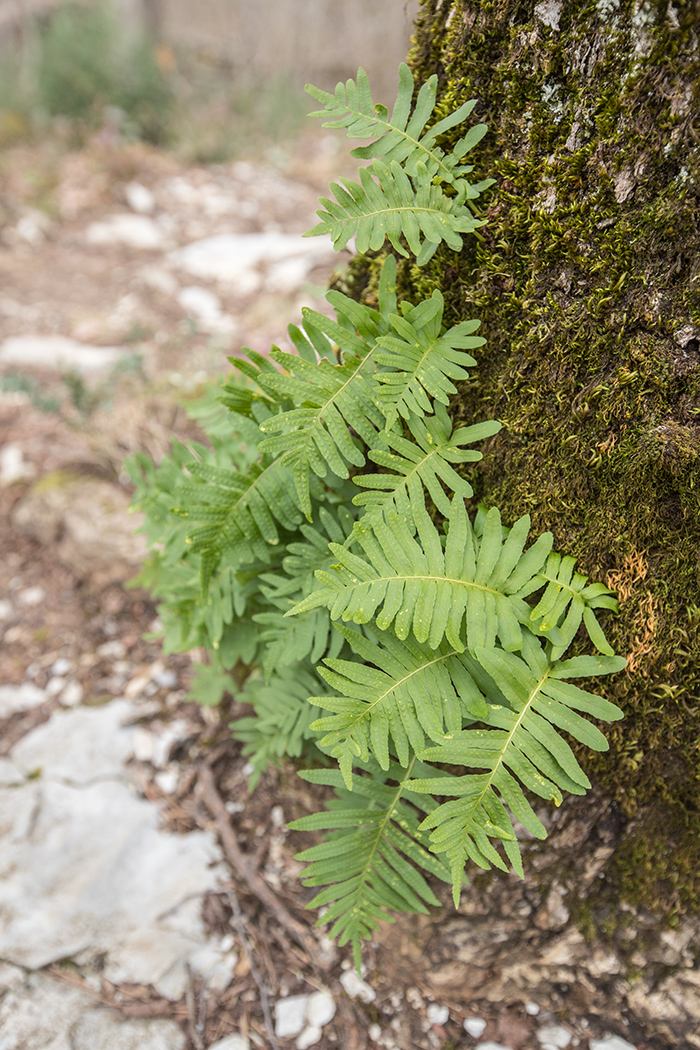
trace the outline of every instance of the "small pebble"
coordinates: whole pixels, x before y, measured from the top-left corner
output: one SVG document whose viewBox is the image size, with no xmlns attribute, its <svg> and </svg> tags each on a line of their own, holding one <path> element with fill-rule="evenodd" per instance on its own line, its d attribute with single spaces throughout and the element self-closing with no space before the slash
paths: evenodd
<svg viewBox="0 0 700 1050">
<path fill-rule="evenodd" d="M 624 1039 L 618 1036 L 611 1034 L 600 1040 L 595 1039 L 589 1040 L 589 1050 L 636 1050 L 635 1046 Z"/>
<path fill-rule="evenodd" d="M 307 1025 L 297 1039 L 295 1045 L 298 1050 L 307 1050 L 307 1048 L 317 1043 L 321 1038 L 323 1033 L 321 1028 L 311 1025 Z"/>
<path fill-rule="evenodd" d="M 0 620 L 8 619 L 12 616 L 13 608 L 11 602 L 5 599 L 0 599 Z"/>
<path fill-rule="evenodd" d="M 486 1027 L 487 1023 L 484 1019 L 476 1017 L 469 1017 L 464 1020 L 463 1025 L 465 1031 L 474 1038 L 479 1038 L 483 1033 Z"/>
<path fill-rule="evenodd" d="M 358 998 L 364 1003 L 368 1004 L 374 1001 L 376 997 L 376 993 L 373 988 L 359 977 L 357 973 L 354 969 L 349 969 L 343 973 L 340 978 L 340 982 L 347 994 L 352 998 Z"/>
<path fill-rule="evenodd" d="M 561 1025 L 546 1025 L 537 1032 L 537 1038 L 541 1045 L 543 1050 L 563 1050 L 568 1047 L 572 1039 L 572 1033 Z"/>
<path fill-rule="evenodd" d="M 53 697 L 62 691 L 66 683 L 63 677 L 55 676 L 50 678 L 45 687 L 45 692 L 48 697 Z"/>
<path fill-rule="evenodd" d="M 54 662 L 50 669 L 52 675 L 61 676 L 65 676 L 73 669 L 73 665 L 72 661 L 64 657 L 60 657 Z"/>
<path fill-rule="evenodd" d="M 298 995 L 279 1000 L 275 1005 L 275 1035 L 279 1038 L 285 1038 L 299 1035 L 303 1030 L 305 1026 L 309 995 Z"/>
<path fill-rule="evenodd" d="M 477 1044 L 475 1050 L 511 1050 L 513 1049 L 502 1044 L 491 1041 L 481 1043 Z"/>
<path fill-rule="evenodd" d="M 43 602 L 46 596 L 46 592 L 42 586 L 35 586 L 21 590 L 18 595 L 18 600 L 23 604 L 30 607 L 38 605 Z"/>
<path fill-rule="evenodd" d="M 539 1014 L 540 1008 L 538 1004 L 531 1001 L 525 1004 L 525 1010 L 527 1014 L 531 1016 L 535 1016 Z"/>
<path fill-rule="evenodd" d="M 173 794 L 177 789 L 179 778 L 178 774 L 176 770 L 164 770 L 158 772 L 155 776 L 155 781 L 159 788 L 166 794 Z"/>
<path fill-rule="evenodd" d="M 177 685 L 178 681 L 176 674 L 169 670 L 163 670 L 153 676 L 153 680 L 158 687 L 172 689 Z"/>
<path fill-rule="evenodd" d="M 60 696 L 61 703 L 65 706 L 71 707 L 76 706 L 81 703 L 84 695 L 84 690 L 82 685 L 76 681 L 69 681 Z"/>
<path fill-rule="evenodd" d="M 97 649 L 97 655 L 104 658 L 121 659 L 126 655 L 126 649 L 123 643 L 118 640 L 114 639 L 101 644 Z"/>
<path fill-rule="evenodd" d="M 219 1040 L 208 1048 L 208 1050 L 250 1050 L 250 1044 L 247 1038 L 239 1034 L 232 1034 Z"/>
<path fill-rule="evenodd" d="M 382 1032 L 381 1027 L 378 1023 L 374 1023 L 370 1025 L 368 1031 L 368 1035 L 371 1040 L 376 1042 L 381 1038 Z"/>
<path fill-rule="evenodd" d="M 449 1019 L 449 1009 L 436 1003 L 430 1003 L 427 1008 L 427 1016 L 429 1023 L 443 1026 Z"/>
<path fill-rule="evenodd" d="M 307 1019 L 310 1025 L 316 1028 L 321 1028 L 332 1020 L 336 1012 L 336 1004 L 331 994 L 326 991 L 319 991 L 310 995 L 308 999 L 307 1015 Z"/>
</svg>

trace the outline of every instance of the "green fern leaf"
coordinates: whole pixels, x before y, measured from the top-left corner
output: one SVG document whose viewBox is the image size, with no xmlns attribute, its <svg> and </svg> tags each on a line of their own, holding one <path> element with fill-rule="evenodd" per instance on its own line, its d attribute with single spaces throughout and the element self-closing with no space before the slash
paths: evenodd
<svg viewBox="0 0 700 1050">
<path fill-rule="evenodd" d="M 410 413 L 407 423 L 413 441 L 393 431 L 385 432 L 384 437 L 390 450 L 370 449 L 367 456 L 379 466 L 396 473 L 362 474 L 353 476 L 353 483 L 364 489 L 373 490 L 360 493 L 353 498 L 354 505 L 368 507 L 368 513 L 376 514 L 392 506 L 407 519 L 410 527 L 414 525 L 412 508 L 416 500 L 415 484 L 417 479 L 425 487 L 438 510 L 447 517 L 450 513 L 451 504 L 441 484 L 445 485 L 450 492 L 468 499 L 474 494 L 471 485 L 454 470 L 451 464 L 477 462 L 482 459 L 482 453 L 464 447 L 482 440 L 500 431 L 501 423 L 489 421 L 453 430 L 451 421 L 444 406 L 438 402 L 434 406 L 435 414 L 421 418 Z"/>
<path fill-rule="evenodd" d="M 352 150 L 352 156 L 361 159 L 380 158 L 401 163 L 409 174 L 416 175 L 419 164 L 423 164 L 430 180 L 450 184 L 459 189 L 473 168 L 459 164 L 462 159 L 481 139 L 487 130 L 486 125 L 476 125 L 456 145 L 452 153 L 447 155 L 435 144 L 438 137 L 467 119 L 476 105 L 476 100 L 470 100 L 426 131 L 425 127 L 434 112 L 438 78 L 434 74 L 422 85 L 413 108 L 414 79 L 407 65 L 403 62 L 399 68 L 399 88 L 396 102 L 390 119 L 386 107 L 373 104 L 367 76 L 363 68 L 358 70 L 357 85 L 351 80 L 338 84 L 334 96 L 308 84 L 305 90 L 326 107 L 310 116 L 328 118 L 323 127 L 346 129 L 349 138 L 376 138 L 370 145 Z M 475 186 L 469 186 L 470 196 L 476 197 L 481 190 L 492 184 L 492 179 Z"/>
<path fill-rule="evenodd" d="M 356 760 L 367 761 L 371 753 L 382 769 L 388 770 L 392 748 L 403 766 L 408 764 L 411 754 L 424 748 L 425 736 L 436 742 L 461 729 L 463 718 L 480 719 L 486 712 L 486 706 L 458 651 L 446 644 L 436 649 L 384 635 L 379 643 L 337 624 L 337 629 L 363 661 L 326 659 L 318 672 L 340 696 L 311 697 L 311 702 L 335 714 L 320 718 L 312 728 L 326 734 L 319 743 L 338 761 L 348 789 L 352 787 L 352 769 Z"/>
<path fill-rule="evenodd" d="M 423 771 L 422 763 L 414 759 L 406 770 L 391 763 L 388 774 L 395 784 L 383 783 L 379 778 L 357 777 L 352 794 L 343 790 L 343 782 L 337 770 L 306 770 L 299 773 L 308 782 L 336 787 L 339 796 L 326 812 L 314 814 L 290 823 L 291 830 L 332 829 L 325 842 L 296 855 L 296 859 L 309 863 L 302 879 L 307 886 L 326 886 L 306 907 L 329 906 L 316 925 L 332 923 L 329 936 L 338 938 L 339 946 L 352 942 L 356 967 L 360 967 L 361 940 L 370 938 L 381 921 L 394 922 L 389 910 L 427 913 L 427 904 L 440 905 L 422 872 L 448 881 L 449 873 L 442 863 L 425 848 L 424 837 L 418 829 L 418 812 L 431 809 L 431 802 L 406 790 L 406 784 L 412 773 Z"/>
<path fill-rule="evenodd" d="M 380 385 L 378 398 L 391 424 L 397 413 L 407 420 L 411 413 L 420 417 L 433 411 L 433 401 L 447 405 L 457 389 L 452 381 L 469 379 L 467 368 L 476 365 L 476 361 L 465 351 L 484 345 L 485 339 L 473 335 L 481 323 L 477 321 L 465 321 L 442 333 L 444 299 L 437 289 L 431 297 L 414 307 L 405 301 L 401 305 L 402 316 L 393 315 L 389 318 L 394 332 L 378 339 L 380 349 L 374 355 L 376 362 L 385 369 L 377 373 L 376 380 Z"/>
<path fill-rule="evenodd" d="M 281 669 L 266 682 L 259 678 L 251 678 L 237 697 L 238 701 L 253 706 L 253 715 L 237 719 L 230 724 L 234 737 L 244 743 L 242 754 L 247 757 L 254 767 L 248 785 L 250 792 L 254 789 L 261 775 L 270 764 L 277 764 L 286 756 L 297 758 L 312 747 L 315 735 L 309 726 L 319 715 L 319 709 L 308 703 L 307 697 L 317 686 L 317 681 L 300 663 Z"/>
<path fill-rule="evenodd" d="M 335 545 L 330 545 L 339 562 L 328 572 L 317 572 L 317 578 L 324 586 L 292 609 L 290 615 L 321 605 L 328 606 L 332 618 L 364 624 L 374 620 L 379 630 L 387 630 L 392 624 L 397 637 L 404 640 L 412 629 L 417 640 L 437 649 L 444 637 L 455 650 L 494 645 L 497 636 L 506 650 L 517 650 L 522 644 L 521 623 L 530 626 L 528 605 L 513 591 L 511 581 L 530 581 L 541 568 L 551 547 L 552 534 L 543 534 L 526 553 L 522 553 L 529 529 L 529 517 L 522 518 L 504 539 L 498 510 L 489 511 L 484 535 L 478 540 L 467 515 L 463 498 L 456 496 L 451 502 L 448 534 L 444 549 L 439 534 L 426 511 L 421 493 L 415 492 L 413 514 L 418 534 L 414 538 L 405 519 L 393 510 L 357 521 L 353 532 L 366 558 Z"/>
<path fill-rule="evenodd" d="M 192 550 L 202 554 L 202 589 L 205 594 L 212 575 L 225 550 L 241 561 L 269 560 L 269 547 L 279 544 L 279 528 L 293 530 L 303 518 L 293 496 L 290 473 L 280 461 L 267 465 L 253 464 L 245 474 L 195 462 L 186 465 L 194 481 L 180 485 L 175 494 L 179 502 L 172 512 L 189 522 L 204 522 L 187 533 L 187 542 Z"/>
<path fill-rule="evenodd" d="M 319 202 L 324 206 L 316 212 L 321 221 L 303 236 L 331 235 L 335 250 L 340 251 L 355 235 L 358 253 L 382 249 L 386 238 L 400 255 L 407 257 L 411 251 L 416 257 L 417 265 L 425 265 L 443 241 L 456 252 L 462 249 L 462 233 L 472 233 L 485 223 L 476 219 L 465 205 L 466 190 L 462 189 L 455 197 L 447 197 L 438 186 L 431 183 L 423 170 L 419 170 L 417 177 L 412 180 L 395 160 L 388 166 L 376 159 L 368 168 L 360 169 L 360 184 L 344 179 L 330 186 L 336 200 L 322 197 Z M 408 249 L 402 244 L 402 236 L 407 241 Z"/>
<path fill-rule="evenodd" d="M 319 332 L 337 340 L 343 352 L 343 363 L 334 365 L 324 358 L 315 364 L 293 355 L 272 350 L 271 357 L 288 372 L 261 376 L 259 382 L 267 390 L 289 397 L 297 407 L 270 417 L 261 424 L 262 433 L 271 435 L 259 444 L 261 453 L 280 457 L 279 462 L 292 468 L 299 502 L 308 518 L 311 513 L 309 481 L 311 473 L 323 478 L 329 469 L 340 478 L 349 478 L 348 464 L 362 466 L 366 460 L 349 427 L 369 445 L 375 442 L 377 430 L 386 422 L 374 399 L 371 380 L 373 365 L 371 358 L 374 348 L 353 332 L 313 311 L 304 310 L 304 320 L 310 319 Z"/>
<path fill-rule="evenodd" d="M 432 828 L 431 849 L 447 855 L 453 875 L 453 890 L 457 904 L 464 865 L 469 858 L 482 867 L 504 866 L 489 839 L 513 840 L 507 809 L 537 838 L 546 838 L 545 830 L 524 793 L 523 787 L 544 799 L 560 804 L 563 790 L 582 795 L 591 784 L 558 729 L 562 729 L 596 751 L 608 749 L 604 734 L 576 712 L 580 710 L 608 720 L 623 717 L 617 706 L 558 679 L 568 676 L 566 663 L 550 663 L 539 641 L 530 635 L 524 641 L 522 657 L 496 649 L 477 649 L 476 660 L 466 659 L 487 695 L 489 711 L 484 720 L 491 729 L 464 730 L 438 746 L 426 749 L 420 756 L 425 761 L 451 763 L 487 771 L 459 777 L 430 777 L 409 783 L 413 791 L 452 796 L 452 800 L 436 808 L 421 824 L 423 831 Z M 617 673 L 627 662 L 620 657 L 596 658 L 595 669 L 586 673 Z M 516 853 L 510 846 L 508 856 L 512 860 Z M 486 675 L 479 676 L 476 661 Z"/>
</svg>

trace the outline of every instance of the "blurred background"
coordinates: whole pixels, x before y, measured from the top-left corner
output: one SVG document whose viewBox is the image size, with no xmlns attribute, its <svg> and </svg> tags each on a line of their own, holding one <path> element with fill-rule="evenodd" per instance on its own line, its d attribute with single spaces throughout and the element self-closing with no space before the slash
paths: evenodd
<svg viewBox="0 0 700 1050">
<path fill-rule="evenodd" d="M 338 80 L 355 74 L 359 64 L 367 70 L 378 98 L 389 103 L 394 90 L 397 64 L 405 57 L 417 0 L 354 0 L 346 5 L 333 0 L 267 0 L 253 5 L 247 0 L 103 0 L 78 4 L 61 0 L 0 0 L 0 147 L 32 133 L 46 133 L 48 125 L 68 122 L 74 138 L 105 124 L 125 136 L 179 149 L 187 159 L 206 162 L 224 160 L 249 148 L 251 139 L 289 137 L 297 132 L 308 107 L 302 88 L 307 81 L 332 90 Z"/>
</svg>

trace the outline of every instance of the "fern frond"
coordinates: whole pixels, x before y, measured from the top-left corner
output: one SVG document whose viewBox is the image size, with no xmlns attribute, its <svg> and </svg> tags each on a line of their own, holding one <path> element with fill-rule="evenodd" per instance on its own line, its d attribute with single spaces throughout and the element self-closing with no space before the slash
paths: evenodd
<svg viewBox="0 0 700 1050">
<path fill-rule="evenodd" d="M 576 712 L 581 711 L 605 720 L 619 719 L 623 714 L 614 704 L 560 680 L 575 675 L 617 673 L 627 662 L 621 657 L 601 657 L 550 663 L 538 640 L 529 635 L 524 641 L 522 657 L 496 649 L 479 648 L 468 663 L 475 672 L 488 699 L 487 730 L 466 729 L 436 747 L 427 748 L 419 756 L 426 761 L 449 763 L 485 770 L 460 777 L 430 777 L 409 783 L 414 791 L 453 797 L 435 810 L 421 824 L 423 830 L 432 829 L 431 849 L 447 856 L 452 870 L 454 901 L 458 902 L 464 864 L 470 859 L 483 868 L 504 865 L 490 839 L 501 839 L 511 862 L 522 875 L 518 848 L 512 833 L 508 810 L 537 838 L 546 838 L 546 832 L 522 789 L 560 805 L 563 790 L 582 795 L 591 784 L 558 729 L 597 751 L 609 747 L 601 731 Z"/>
<path fill-rule="evenodd" d="M 338 799 L 330 803 L 328 811 L 309 815 L 289 824 L 292 830 L 332 829 L 325 842 L 297 854 L 296 859 L 307 862 L 308 866 L 302 877 L 306 886 L 327 886 L 306 907 L 329 906 L 316 925 L 332 923 L 329 936 L 338 938 L 339 946 L 352 942 L 356 967 L 360 968 L 361 940 L 370 938 L 381 921 L 394 921 L 388 910 L 428 913 L 427 904 L 440 905 L 422 872 L 449 882 L 448 870 L 424 845 L 425 838 L 418 829 L 420 812 L 430 811 L 434 803 L 406 790 L 406 784 L 411 774 L 424 771 L 421 763 L 414 759 L 405 770 L 391 763 L 388 774 L 393 783 L 386 783 L 376 777 L 356 777 L 353 793 L 344 791 L 342 778 L 337 770 L 305 770 L 298 774 L 311 783 L 336 787 Z"/>
<path fill-rule="evenodd" d="M 317 688 L 318 682 L 300 663 L 281 669 L 266 682 L 259 678 L 250 678 L 236 699 L 253 707 L 253 715 L 237 719 L 229 724 L 234 737 L 244 743 L 242 753 L 254 767 L 247 787 L 252 791 L 266 768 L 286 756 L 297 758 L 312 745 L 316 734 L 309 728 L 320 710 L 307 701 L 308 694 Z"/>
<path fill-rule="evenodd" d="M 466 191 L 463 187 L 455 197 L 447 197 L 437 185 L 432 185 L 423 169 L 412 179 L 395 160 L 388 165 L 376 159 L 370 167 L 360 169 L 360 184 L 346 179 L 329 184 L 336 200 L 324 197 L 319 199 L 323 207 L 316 212 L 321 221 L 303 236 L 330 235 L 335 250 L 340 251 L 355 235 L 358 253 L 382 249 L 386 238 L 400 255 L 408 257 L 409 251 L 416 256 L 417 265 L 425 265 L 443 241 L 454 251 L 462 250 L 462 233 L 472 233 L 485 223 L 476 219 L 465 203 Z M 408 249 L 402 244 L 402 236 L 407 241 Z"/>
<path fill-rule="evenodd" d="M 374 398 L 371 377 L 374 366 L 371 358 L 374 348 L 354 332 L 314 311 L 303 310 L 304 321 L 310 320 L 322 334 L 337 341 L 343 353 L 343 363 L 334 365 L 324 358 L 314 364 L 297 356 L 274 350 L 270 356 L 285 369 L 287 374 L 277 372 L 259 377 L 259 384 L 275 395 L 285 395 L 298 407 L 271 416 L 261 424 L 262 434 L 271 434 L 258 445 L 262 453 L 280 457 L 279 462 L 292 468 L 298 499 L 305 514 L 310 518 L 311 506 L 309 480 L 312 473 L 323 478 L 329 469 L 340 478 L 349 478 L 348 464 L 361 467 L 365 461 L 364 454 L 350 432 L 350 427 L 367 444 L 373 444 L 378 429 L 384 427 L 385 419 Z"/>
<path fill-rule="evenodd" d="M 347 507 L 339 506 L 335 515 L 322 505 L 318 511 L 316 527 L 301 523 L 299 536 L 288 544 L 281 565 L 282 572 L 260 572 L 257 578 L 260 591 L 272 608 L 253 616 L 254 622 L 262 627 L 259 638 L 263 651 L 261 662 L 264 672 L 269 675 L 274 669 L 307 659 L 314 665 L 324 656 L 338 656 L 344 643 L 342 637 L 333 629 L 327 609 L 316 608 L 303 616 L 291 619 L 283 615 L 294 605 L 309 594 L 315 583 L 314 573 L 319 569 L 328 568 L 332 559 L 328 542 L 344 544 L 352 534 L 353 515 Z"/>
<path fill-rule="evenodd" d="M 469 378 L 468 368 L 476 365 L 476 361 L 465 351 L 485 344 L 485 339 L 473 335 L 481 323 L 474 320 L 462 322 L 442 333 L 444 300 L 440 292 L 435 290 L 430 298 L 414 306 L 406 302 L 401 303 L 402 316 L 394 314 L 389 318 L 394 332 L 378 338 L 379 348 L 374 356 L 377 363 L 385 369 L 378 372 L 376 380 L 380 385 L 378 397 L 390 423 L 398 412 L 406 420 L 411 412 L 419 417 L 433 412 L 433 400 L 448 406 L 451 395 L 457 394 L 457 389 L 451 380 L 464 380 Z"/>
<path fill-rule="evenodd" d="M 435 404 L 435 415 L 420 418 L 410 413 L 408 427 L 414 442 L 391 430 L 382 435 L 391 450 L 370 449 L 367 457 L 380 466 L 396 473 L 366 474 L 355 475 L 352 480 L 354 484 L 370 491 L 360 493 L 353 498 L 354 505 L 368 507 L 367 513 L 376 514 L 392 506 L 407 519 L 409 526 L 413 527 L 413 510 L 416 480 L 424 486 L 438 510 L 444 515 L 449 515 L 451 504 L 441 484 L 454 494 L 467 498 L 473 496 L 473 490 L 468 481 L 455 472 L 451 464 L 479 462 L 483 454 L 465 446 L 479 442 L 499 431 L 502 425 L 495 421 L 488 421 L 454 430 L 446 409 L 439 402 Z"/>
<path fill-rule="evenodd" d="M 202 554 L 202 590 L 205 594 L 212 575 L 225 550 L 240 561 L 269 560 L 269 547 L 279 544 L 280 528 L 293 530 L 303 517 L 293 495 L 290 472 L 279 461 L 266 465 L 255 463 L 243 474 L 202 463 L 193 462 L 186 465 L 193 482 L 181 484 L 175 493 L 178 503 L 172 513 L 190 522 L 202 523 L 187 533 L 187 542 L 192 550 Z"/>
<path fill-rule="evenodd" d="M 414 79 L 407 65 L 403 62 L 399 68 L 399 87 L 396 102 L 390 119 L 385 105 L 373 104 L 367 75 L 363 69 L 358 70 L 357 85 L 351 80 L 337 85 L 334 95 L 307 84 L 306 91 L 324 105 L 325 109 L 309 114 L 314 117 L 332 118 L 322 125 L 329 128 L 347 129 L 348 138 L 376 138 L 370 145 L 352 150 L 352 156 L 361 159 L 380 158 L 401 163 L 409 174 L 416 175 L 419 163 L 424 165 L 429 179 L 450 184 L 459 189 L 472 168 L 460 164 L 461 160 L 481 139 L 488 129 L 484 124 L 475 125 L 456 145 L 449 156 L 435 144 L 438 137 L 467 119 L 476 105 L 476 100 L 470 100 L 426 131 L 425 127 L 434 112 L 438 78 L 434 74 L 421 87 L 413 108 Z M 475 186 L 469 186 L 469 196 L 476 197 L 481 190 L 492 184 L 493 179 Z"/>
<path fill-rule="evenodd" d="M 386 633 L 379 642 L 339 625 L 335 626 L 362 661 L 327 659 L 317 671 L 340 696 L 311 697 L 311 702 L 335 714 L 320 718 L 312 728 L 326 734 L 319 743 L 337 759 L 347 787 L 352 788 L 352 771 L 355 760 L 368 761 L 371 753 L 382 769 L 388 770 L 392 749 L 404 767 L 409 763 L 410 755 L 424 748 L 425 736 L 434 741 L 443 741 L 447 735 L 460 730 L 465 716 L 473 720 L 486 714 L 486 706 L 458 651 L 448 644 L 433 648 L 410 641 L 400 641 Z"/>
<path fill-rule="evenodd" d="M 478 539 L 467 515 L 463 498 L 457 496 L 451 501 L 448 533 L 444 549 L 438 532 L 426 511 L 422 495 L 416 491 L 413 512 L 418 535 L 413 536 L 404 517 L 392 510 L 356 522 L 354 534 L 364 553 L 364 558 L 336 545 L 330 546 L 339 561 L 330 572 L 316 573 L 323 587 L 293 609 L 291 615 L 322 604 L 328 607 L 332 618 L 366 624 L 373 620 L 381 631 L 392 626 L 397 637 L 404 640 L 412 629 L 417 640 L 437 649 L 444 637 L 456 650 L 494 645 L 498 636 L 504 649 L 517 650 L 522 644 L 521 622 L 529 625 L 529 606 L 514 592 L 532 579 L 544 563 L 552 544 L 551 534 L 543 534 L 527 552 L 522 553 L 529 531 L 529 517 L 521 518 L 504 541 L 499 512 L 491 509 L 483 536 Z"/>
</svg>

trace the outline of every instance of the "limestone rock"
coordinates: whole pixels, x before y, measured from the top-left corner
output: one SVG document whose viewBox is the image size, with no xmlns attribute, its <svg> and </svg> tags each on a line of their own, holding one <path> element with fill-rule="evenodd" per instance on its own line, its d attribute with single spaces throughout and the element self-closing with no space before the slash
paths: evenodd
<svg viewBox="0 0 700 1050">
<path fill-rule="evenodd" d="M 91 1010 L 83 1014 L 71 1031 L 71 1050 L 184 1050 L 186 1042 L 184 1034 L 174 1021 L 162 1018 L 121 1020 L 106 1010 Z"/>
<path fill-rule="evenodd" d="M 29 710 L 45 702 L 47 698 L 43 690 L 28 681 L 17 685 L 10 685 L 0 686 L 0 718 L 5 718 L 14 713 Z"/>
<path fill-rule="evenodd" d="M 120 213 L 107 216 L 104 220 L 91 223 L 85 232 L 85 238 L 88 244 L 99 246 L 109 246 L 120 245 L 139 250 L 162 250 L 167 247 L 167 238 L 162 228 L 152 219 L 146 216 L 129 213 Z"/>
<path fill-rule="evenodd" d="M 59 335 L 31 335 L 11 337 L 5 340 L 0 347 L 0 362 L 25 367 L 56 371 L 72 369 L 83 374 L 98 372 L 116 364 L 126 353 L 123 347 L 91 346 Z"/>
<path fill-rule="evenodd" d="M 40 769 L 43 779 L 58 780 L 77 785 L 84 785 L 99 779 L 126 777 L 123 765 L 132 755 L 135 729 L 124 726 L 124 722 L 135 715 L 134 705 L 124 700 L 118 700 L 102 707 L 87 707 L 56 711 L 50 719 L 23 737 L 12 751 L 11 756 L 16 767 L 26 775 Z"/>
</svg>

